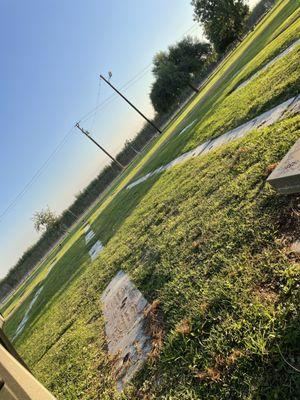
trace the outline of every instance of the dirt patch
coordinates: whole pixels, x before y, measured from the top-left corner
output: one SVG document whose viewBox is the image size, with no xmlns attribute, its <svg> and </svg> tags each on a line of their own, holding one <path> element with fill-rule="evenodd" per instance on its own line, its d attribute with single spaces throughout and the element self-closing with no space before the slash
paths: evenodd
<svg viewBox="0 0 300 400">
<path fill-rule="evenodd" d="M 165 329 L 164 328 L 162 312 L 160 306 L 160 300 L 155 300 L 145 311 L 145 316 L 147 319 L 148 326 L 147 326 L 149 333 L 152 338 L 152 349 L 149 355 L 150 359 L 156 359 L 159 355 L 163 345 L 163 341 L 165 333 Z"/>
<path fill-rule="evenodd" d="M 291 247 L 292 243 L 300 239 L 300 195 L 290 195 L 287 199 L 288 201 L 286 205 L 282 207 L 279 219 L 279 224 L 280 230 L 282 234 L 282 238 L 280 239 L 281 245 L 285 248 L 287 253 L 291 253 Z"/>
<path fill-rule="evenodd" d="M 191 333 L 192 328 L 191 323 L 189 319 L 184 319 L 176 326 L 175 331 L 184 335 L 189 335 L 187 334 Z"/>
</svg>

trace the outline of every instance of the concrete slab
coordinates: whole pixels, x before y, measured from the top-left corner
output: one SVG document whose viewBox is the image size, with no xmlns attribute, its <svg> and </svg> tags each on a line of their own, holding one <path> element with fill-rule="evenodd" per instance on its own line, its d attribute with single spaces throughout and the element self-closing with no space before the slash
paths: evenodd
<svg viewBox="0 0 300 400">
<path fill-rule="evenodd" d="M 149 178 L 154 175 L 155 172 L 151 172 L 140 178 L 135 181 L 127 186 L 128 190 L 129 189 L 145 181 Z"/>
<path fill-rule="evenodd" d="M 291 251 L 299 255 L 300 253 L 300 241 L 298 241 L 294 242 L 291 246 Z"/>
<path fill-rule="evenodd" d="M 98 255 L 103 249 L 104 248 L 100 241 L 97 241 L 91 248 L 89 251 L 90 256 L 92 261 L 94 261 Z"/>
<path fill-rule="evenodd" d="M 91 230 L 89 231 L 88 231 L 85 237 L 86 244 L 87 244 L 95 237 L 95 233 Z"/>
<path fill-rule="evenodd" d="M 256 118 L 257 122 L 256 123 L 257 127 L 266 127 L 271 125 L 281 119 L 281 118 L 288 109 L 291 104 L 295 101 L 295 97 L 293 97 L 264 113 L 257 117 Z"/>
<path fill-rule="evenodd" d="M 268 178 L 267 181 L 278 191 L 283 194 L 287 194 L 298 193 L 300 192 L 300 138 L 297 141 L 275 169 Z"/>
<path fill-rule="evenodd" d="M 254 74 L 252 75 L 246 80 L 239 85 L 236 89 L 237 90 L 238 90 L 244 87 L 253 80 L 264 71 L 270 67 L 276 62 L 280 59 L 288 54 L 296 48 L 296 46 L 300 44 L 300 38 L 293 43 L 286 49 L 275 57 L 270 61 L 262 68 Z"/>
<path fill-rule="evenodd" d="M 148 305 L 147 301 L 142 294 L 131 281 L 128 275 L 124 271 L 119 271 L 104 291 L 101 298 L 103 305 L 103 311 L 105 322 L 105 329 L 109 353 L 112 358 L 114 371 L 116 377 L 118 390 L 121 391 L 126 383 L 130 381 L 143 364 L 152 348 L 152 343 L 151 338 L 147 330 L 147 323 L 145 315 L 145 310 Z"/>
<path fill-rule="evenodd" d="M 300 113 L 300 95 L 294 99 L 294 100 L 289 106 L 289 107 L 285 114 L 292 116 Z"/>
<path fill-rule="evenodd" d="M 203 155 L 219 147 L 239 138 L 241 138 L 253 130 L 262 127 L 267 127 L 284 118 L 291 113 L 295 114 L 300 112 L 300 94 L 298 96 L 291 98 L 268 111 L 231 130 L 216 138 L 205 142 L 201 144 L 194 149 L 187 152 L 181 155 L 167 164 L 149 173 L 135 181 L 129 184 L 126 188 L 129 189 L 148 179 L 153 176 L 169 169 L 176 165 L 196 156 Z"/>
<path fill-rule="evenodd" d="M 26 324 L 29 318 L 29 314 L 38 297 L 43 289 L 43 286 L 39 288 L 35 294 L 28 307 L 25 314 L 24 314 L 23 318 L 19 324 L 15 333 L 12 340 L 14 340 L 18 337 L 25 327 Z"/>
<path fill-rule="evenodd" d="M 197 119 L 194 120 L 183 129 L 181 131 L 178 136 L 182 135 L 184 132 L 185 132 L 197 122 Z"/>
</svg>

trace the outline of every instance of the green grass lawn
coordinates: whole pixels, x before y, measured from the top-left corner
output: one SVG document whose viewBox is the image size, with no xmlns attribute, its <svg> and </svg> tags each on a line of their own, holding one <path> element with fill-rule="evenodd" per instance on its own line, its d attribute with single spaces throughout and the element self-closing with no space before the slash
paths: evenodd
<svg viewBox="0 0 300 400">
<path fill-rule="evenodd" d="M 289 118 L 268 128 L 258 130 L 205 156 L 194 159 L 152 178 L 130 190 L 122 190 L 135 176 L 164 163 L 210 137 L 216 136 L 299 92 L 299 47 L 237 92 L 231 90 L 299 36 L 299 22 L 296 18 L 298 1 L 282 1 L 220 66 L 199 95 L 152 145 L 146 155 L 137 159 L 91 209 L 87 218 L 97 236 L 86 247 L 82 228 L 76 227 L 57 252 L 31 280 L 21 302 L 15 298 L 15 309 L 4 328 L 11 338 L 38 288 L 43 284 L 43 290 L 33 307 L 24 331 L 16 340 L 16 346 L 37 377 L 60 399 L 264 399 L 296 399 L 299 392 L 299 375 L 287 363 L 299 368 L 299 300 L 300 260 L 288 250 L 290 242 L 299 237 L 299 196 L 280 196 L 265 183 L 269 166 L 279 160 L 300 135 L 300 116 Z M 160 355 L 150 360 L 123 396 L 116 393 L 107 355 L 100 301 L 101 292 L 119 269 L 126 270 L 149 301 L 159 300 L 164 322 L 164 339 Z M 89 260 L 88 250 L 98 238 L 106 247 L 94 263 Z M 173 133 L 185 121 L 187 125 L 196 114 L 198 119 L 197 125 L 178 138 Z M 42 280 L 55 257 L 55 264 L 47 278 Z"/>
<path fill-rule="evenodd" d="M 218 136 L 250 119 L 275 105 L 287 99 L 293 95 L 299 93 L 299 53 L 300 45 L 293 51 L 261 74 L 240 91 L 230 93 L 235 86 L 246 79 L 300 37 L 300 17 L 284 31 L 261 52 L 256 55 L 238 75 L 227 81 L 222 93 L 208 112 L 203 103 L 200 107 L 196 106 L 190 116 L 189 121 L 195 120 L 200 121 L 182 134 L 175 136 L 162 147 L 157 155 L 140 170 L 138 175 L 141 176 L 165 164 L 186 151 L 195 147 L 200 143 L 212 137 Z M 282 80 L 282 76 L 288 77 L 289 73 L 293 74 L 287 79 Z M 209 104 L 211 99 L 206 99 Z M 300 15 L 300 9 L 296 13 Z"/>
<path fill-rule="evenodd" d="M 148 150 L 155 143 L 156 139 L 154 138 L 130 164 L 99 197 L 97 200 L 87 211 L 74 225 L 71 229 L 70 234 L 61 240 L 53 249 L 45 259 L 45 260 L 40 263 L 28 277 L 8 299 L 1 306 L 0 312 L 5 316 L 3 317 L 8 318 L 13 311 L 22 304 L 43 279 L 47 272 L 53 265 L 53 263 L 59 260 L 73 244 L 74 237 L 71 241 L 70 238 L 74 234 L 78 239 L 78 233 L 82 235 L 81 226 L 98 210 L 99 204 L 108 199 L 109 200 L 114 193 L 119 184 L 127 177 L 140 161 Z M 25 304 L 22 312 L 24 313 Z"/>
<path fill-rule="evenodd" d="M 36 374 L 59 398 L 109 399 L 120 398 L 114 391 L 107 357 L 100 301 L 101 292 L 120 267 L 128 272 L 149 301 L 159 300 L 164 319 L 165 336 L 161 356 L 148 363 L 124 398 L 138 399 L 136 391 L 143 383 L 146 393 L 155 399 L 246 398 L 296 398 L 299 388 L 299 375 L 286 364 L 280 353 L 291 363 L 299 367 L 299 317 L 298 313 L 300 274 L 299 259 L 289 252 L 289 243 L 299 235 L 299 196 L 280 196 L 265 183 L 269 165 L 279 160 L 300 135 L 300 117 L 296 116 L 268 128 L 260 130 L 211 154 L 175 167 L 154 181 L 142 183 L 135 193 L 139 202 L 114 235 L 99 258 L 77 279 L 73 281 L 62 297 L 43 313 L 30 332 L 19 344 L 19 349 Z M 124 202 L 130 191 L 122 191 Z M 119 208 L 119 218 L 123 218 L 123 210 Z"/>
<path fill-rule="evenodd" d="M 151 170 L 157 165 L 156 160 L 160 156 L 162 148 L 166 145 L 170 137 L 172 138 L 174 131 L 179 125 L 182 129 L 181 123 L 185 120 L 187 125 L 192 122 L 196 117 L 199 120 L 205 117 L 206 113 L 210 111 L 214 106 L 215 102 L 225 98 L 232 89 L 232 86 L 228 86 L 234 78 L 260 51 L 264 51 L 265 47 L 275 39 L 283 31 L 290 26 L 291 21 L 298 20 L 300 13 L 298 0 L 279 1 L 273 12 L 268 14 L 261 22 L 254 31 L 250 33 L 244 41 L 222 62 L 196 97 L 188 104 L 180 115 L 165 133 L 165 134 L 148 153 L 147 157 L 144 158 L 143 163 L 140 167 L 147 166 L 144 168 L 139 168 L 137 176 Z M 172 150 L 178 150 L 174 146 Z"/>
</svg>

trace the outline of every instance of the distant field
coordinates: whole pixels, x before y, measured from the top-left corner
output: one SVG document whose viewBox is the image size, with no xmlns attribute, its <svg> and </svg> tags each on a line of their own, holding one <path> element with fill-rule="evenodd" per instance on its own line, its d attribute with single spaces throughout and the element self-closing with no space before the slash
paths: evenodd
<svg viewBox="0 0 300 400">
<path fill-rule="evenodd" d="M 82 226 L 77 228 L 26 283 L 6 305 L 6 313 L 12 312 L 5 327 L 7 334 L 12 338 L 36 293 L 43 284 L 43 290 L 32 307 L 27 324 L 14 343 L 37 377 L 60 399 L 210 399 L 296 399 L 300 389 L 299 374 L 287 365 L 286 360 L 299 368 L 300 340 L 298 306 L 299 302 L 300 260 L 289 252 L 289 243 L 299 236 L 299 196 L 280 196 L 265 183 L 270 165 L 280 160 L 300 135 L 300 116 L 288 117 L 268 128 L 253 131 L 247 136 L 207 155 L 191 160 L 152 178 L 130 190 L 123 189 L 132 180 L 164 164 L 208 139 L 222 134 L 300 92 L 300 46 L 259 75 L 247 85 L 235 92 L 236 87 L 300 37 L 299 1 L 280 1 L 275 8 L 220 66 L 199 94 L 167 129 L 103 196 L 86 218 L 97 236 L 86 246 Z M 164 344 L 160 356 L 150 361 L 123 396 L 116 393 L 107 355 L 100 301 L 101 292 L 120 268 L 127 271 L 149 301 L 159 300 L 165 324 Z M 106 247 L 94 262 L 90 261 L 88 250 L 99 239 Z M 196 119 L 196 123 L 181 135 L 177 134 Z"/>
</svg>

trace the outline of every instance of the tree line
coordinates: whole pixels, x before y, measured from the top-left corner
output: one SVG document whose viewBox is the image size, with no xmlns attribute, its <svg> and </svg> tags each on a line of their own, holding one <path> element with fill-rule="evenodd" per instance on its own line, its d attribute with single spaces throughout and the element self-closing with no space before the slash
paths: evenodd
<svg viewBox="0 0 300 400">
<path fill-rule="evenodd" d="M 206 77 L 214 66 L 224 55 L 229 48 L 242 39 L 245 34 L 254 26 L 261 17 L 275 2 L 275 0 L 261 0 L 254 8 L 250 14 L 248 4 L 243 0 L 192 0 L 192 4 L 194 11 L 194 19 L 199 22 L 204 31 L 206 41 L 201 41 L 195 38 L 187 37 L 175 44 L 169 47 L 167 51 L 160 52 L 155 55 L 153 61 L 153 74 L 155 79 L 151 89 L 150 97 L 154 108 L 157 113 L 162 113 L 167 112 L 175 105 L 179 104 L 183 92 L 188 88 L 197 92 L 197 84 Z"/>
<path fill-rule="evenodd" d="M 162 127 L 178 107 L 178 105 L 192 93 L 198 91 L 197 84 L 205 78 L 231 45 L 242 39 L 244 34 L 252 28 L 266 11 L 273 6 L 275 0 L 261 0 L 250 14 L 247 3 L 243 0 L 192 0 L 191 4 L 194 10 L 194 18 L 202 25 L 206 38 L 206 42 L 189 36 L 169 47 L 167 51 L 161 51 L 154 56 L 153 63 L 154 82 L 151 88 L 150 98 L 156 113 L 154 120 L 156 125 Z M 111 184 L 121 171 L 115 164 L 111 163 L 100 171 L 99 175 L 83 190 L 76 196 L 76 200 L 59 217 L 55 217 L 45 210 L 36 214 L 33 219 L 37 230 L 45 229 L 38 241 L 23 254 L 16 264 L 0 282 L 0 299 L 5 298 L 43 258 L 63 236 L 68 230 Z M 128 165 L 151 139 L 157 132 L 150 126 L 145 124 L 132 140 L 127 140 L 116 158 L 123 165 Z"/>
<path fill-rule="evenodd" d="M 0 282 L 0 299 L 5 298 L 36 266 L 45 256 L 63 237 L 73 225 L 96 200 L 103 191 L 108 188 L 114 180 L 121 172 L 117 165 L 112 162 L 104 167 L 96 178 L 90 182 L 88 186 L 76 195 L 75 201 L 57 218 L 48 208 L 34 214 L 33 219 L 35 229 L 39 232 L 43 232 L 40 238 L 34 245 L 27 249 L 14 266 L 10 269 L 5 277 Z M 153 127 L 145 124 L 139 133 L 131 140 L 127 140 L 123 148 L 116 157 L 119 162 L 123 165 L 128 165 L 150 140 L 157 134 Z M 168 115 L 161 116 L 157 115 L 154 119 L 155 124 L 162 126 L 168 118 Z"/>
</svg>

